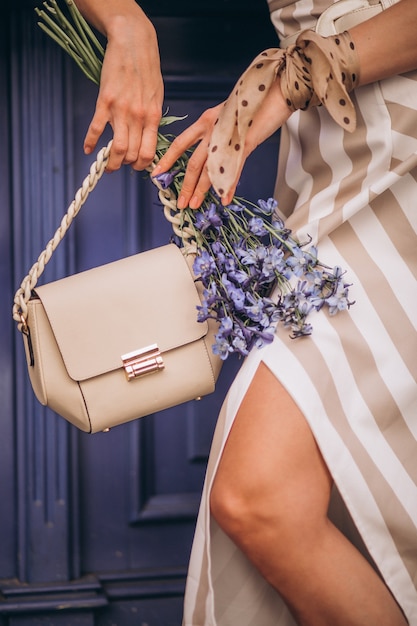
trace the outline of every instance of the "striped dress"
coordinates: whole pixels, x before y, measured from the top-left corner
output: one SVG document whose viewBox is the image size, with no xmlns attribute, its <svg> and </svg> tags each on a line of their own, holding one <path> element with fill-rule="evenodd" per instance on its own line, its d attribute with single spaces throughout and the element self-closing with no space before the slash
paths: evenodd
<svg viewBox="0 0 417 626">
<path fill-rule="evenodd" d="M 417 625 L 417 219 L 417 71 L 358 88 L 353 95 L 358 117 L 357 131 L 348 135 L 331 118 L 323 107 L 293 114 L 282 132 L 276 196 L 290 228 L 302 238 L 308 234 L 319 247 L 319 258 L 330 265 L 339 265 L 347 270 L 351 298 L 356 303 L 347 311 L 330 318 L 325 311 L 312 314 L 313 334 L 307 338 L 290 341 L 285 330 L 279 328 L 271 346 L 250 353 L 230 390 L 220 414 L 213 443 L 191 557 L 185 603 L 184 626 L 294 626 L 294 622 L 281 599 L 211 518 L 208 505 L 210 489 L 221 453 L 238 408 L 260 361 L 264 362 L 286 388 L 305 415 L 335 482 L 330 514 L 333 520 L 377 567 L 412 626 Z M 315 25 L 317 17 L 332 2 L 328 0 L 269 0 L 272 20 L 281 37 Z"/>
</svg>

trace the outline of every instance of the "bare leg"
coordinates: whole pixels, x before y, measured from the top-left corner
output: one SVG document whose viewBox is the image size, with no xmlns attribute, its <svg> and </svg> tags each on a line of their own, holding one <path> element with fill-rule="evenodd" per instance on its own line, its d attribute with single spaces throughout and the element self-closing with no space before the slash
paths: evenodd
<svg viewBox="0 0 417 626">
<path fill-rule="evenodd" d="M 308 425 L 295 403 L 264 364 L 261 364 L 240 408 L 224 450 L 212 489 L 211 498 L 212 514 L 223 529 L 242 550 L 262 574 L 280 593 L 300 626 L 405 626 L 407 622 L 386 586 L 366 560 L 329 520 L 327 516 L 332 480 Z"/>
</svg>

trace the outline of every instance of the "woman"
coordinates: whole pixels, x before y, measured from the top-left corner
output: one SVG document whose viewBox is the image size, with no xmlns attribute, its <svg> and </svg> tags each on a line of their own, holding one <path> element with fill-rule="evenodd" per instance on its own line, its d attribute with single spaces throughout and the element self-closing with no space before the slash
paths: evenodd
<svg viewBox="0 0 417 626">
<path fill-rule="evenodd" d="M 392 75 L 417 68 L 417 6 L 405 0 L 349 30 L 359 61 L 359 85 L 353 93 L 358 119 L 354 133 L 344 132 L 323 107 L 290 114 L 277 80 L 253 122 L 246 139 L 245 154 L 288 119 L 283 129 L 277 192 L 278 204 L 288 217 L 286 224 L 301 235 L 308 233 L 319 243 L 320 256 L 347 269 L 356 305 L 331 321 L 321 312 L 312 320 L 314 330 L 311 339 L 292 342 L 279 330 L 273 345 L 250 355 L 231 390 L 217 428 L 190 568 L 185 615 L 186 626 L 205 624 L 272 624 L 365 624 L 405 624 L 398 602 L 411 624 L 417 624 L 416 563 L 416 472 L 410 459 L 416 447 L 416 369 L 411 344 L 416 348 L 416 321 L 410 300 L 416 301 L 416 218 L 411 203 L 417 169 L 415 131 L 417 96 L 415 74 L 390 79 Z M 182 189 L 182 205 L 198 206 L 210 182 L 204 166 L 213 123 L 219 111 L 208 112 L 179 138 L 160 166 L 169 167 L 179 152 L 201 139 Z M 313 28 L 325 5 L 302 1 L 292 4 L 271 1 L 272 17 L 282 39 L 302 28 Z M 365 559 L 329 520 L 327 513 L 334 481 L 367 547 Z M 397 32 L 402 32 L 402 44 L 398 46 Z M 229 202 L 234 185 L 224 199 Z"/>
<path fill-rule="evenodd" d="M 356 301 L 350 310 L 330 319 L 323 311 L 313 314 L 313 336 L 293 341 L 279 328 L 271 346 L 250 353 L 231 388 L 219 418 L 209 464 L 191 560 L 185 603 L 184 626 L 390 626 L 417 625 L 417 408 L 416 364 L 417 188 L 417 2 L 401 0 L 396 4 L 384 1 L 372 17 L 348 27 L 347 44 L 354 53 L 351 96 L 357 116 L 356 128 L 351 134 L 322 106 L 294 112 L 281 75 L 273 81 L 241 144 L 229 185 L 220 191 L 225 204 L 231 199 L 245 158 L 262 141 L 282 126 L 276 197 L 291 229 L 301 237 L 309 234 L 318 245 L 321 260 L 343 266 L 352 284 L 350 295 Z M 223 123 L 223 105 L 208 111 L 178 138 L 161 162 L 158 171 L 167 170 L 187 147 L 199 142 L 188 168 L 178 205 L 197 208 L 212 181 L 220 192 L 213 153 L 217 117 Z M 270 0 L 271 15 L 283 45 L 299 31 L 313 28 L 332 0 Z M 130 125 L 125 123 L 130 142 Z"/>
</svg>

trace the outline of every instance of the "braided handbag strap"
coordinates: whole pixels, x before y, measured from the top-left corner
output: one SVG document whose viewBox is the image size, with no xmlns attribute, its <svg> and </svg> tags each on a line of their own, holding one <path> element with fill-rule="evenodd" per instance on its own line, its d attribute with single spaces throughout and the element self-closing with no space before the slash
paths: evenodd
<svg viewBox="0 0 417 626">
<path fill-rule="evenodd" d="M 91 165 L 89 173 L 82 183 L 62 220 L 54 235 L 24 278 L 14 297 L 13 318 L 18 324 L 18 329 L 22 332 L 27 332 L 28 303 L 31 297 L 34 288 L 57 247 L 64 237 L 74 219 L 104 173 L 109 157 L 112 141 L 99 151 L 95 162 Z M 181 238 L 183 245 L 183 250 L 185 254 L 193 253 L 195 249 L 192 243 L 192 239 L 194 232 L 180 216 L 177 207 L 175 193 L 170 189 L 163 189 L 156 179 L 150 178 L 159 190 L 158 195 L 164 207 L 164 214 L 167 220 L 171 223 L 174 233 Z M 157 163 L 153 162 L 147 171 L 151 172 Z"/>
</svg>

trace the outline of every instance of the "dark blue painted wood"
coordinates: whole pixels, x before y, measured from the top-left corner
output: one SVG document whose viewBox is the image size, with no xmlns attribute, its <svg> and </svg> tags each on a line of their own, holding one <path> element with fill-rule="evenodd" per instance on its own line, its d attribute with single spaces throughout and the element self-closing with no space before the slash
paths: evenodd
<svg viewBox="0 0 417 626">
<path fill-rule="evenodd" d="M 16 575 L 15 555 L 16 551 L 16 519 L 15 496 L 16 489 L 14 448 L 15 444 L 14 431 L 14 368 L 13 358 L 14 330 L 10 315 L 10 307 L 12 300 L 13 281 L 12 274 L 13 269 L 12 262 L 11 194 L 8 163 L 11 139 L 9 129 L 10 110 L 9 101 L 5 96 L 8 92 L 9 56 L 7 21 L 0 19 L 0 145 L 2 149 L 0 160 L 0 282 L 1 289 L 0 308 L 0 439 L 2 443 L 0 453 L 0 535 L 1 539 L 0 560 L 0 578 L 12 577 Z"/>
<path fill-rule="evenodd" d="M 11 167 L 14 246 L 15 285 L 22 278 L 52 235 L 59 222 L 66 200 L 68 181 L 66 167 L 68 160 L 65 130 L 66 95 L 64 66 L 61 55 L 51 54 L 51 48 L 26 14 L 16 11 L 11 14 L 10 27 L 11 62 L 10 69 L 11 124 L 12 136 Z M 38 404 L 28 386 L 20 344 L 17 356 L 15 388 L 16 392 L 17 510 L 18 518 L 17 549 L 19 556 L 17 563 L 17 575 L 20 580 L 28 582 L 43 582 L 69 579 L 74 574 L 73 557 L 69 547 L 72 543 L 72 529 L 69 474 L 70 463 L 69 432 L 67 425 Z M 71 236 L 48 268 L 48 281 L 70 272 Z"/>
<path fill-rule="evenodd" d="M 0 626 L 134 626 L 179 626 L 186 570 L 202 483 L 216 417 L 230 381 L 239 364 L 236 359 L 226 363 L 214 395 L 114 429 L 110 433 L 91 436 L 79 432 L 36 402 L 29 386 L 21 342 L 10 318 L 13 292 L 54 231 L 80 183 L 87 174 L 92 158 L 82 154 L 82 141 L 94 108 L 96 90 L 36 27 L 32 0 L 9 3 L 0 24 L 0 139 L 3 150 L 0 172 L 0 279 L 4 298 L 0 299 L 0 435 L 2 443 L 0 458 L 0 538 Z M 240 12 L 236 18 L 237 0 L 173 4 L 162 1 L 144 8 L 155 9 L 166 81 L 166 104 L 173 115 L 189 115 L 187 123 L 226 96 L 239 72 L 258 50 L 273 44 L 264 4 L 261 12 L 252 2 L 239 2 Z M 164 218 L 154 187 L 143 173 L 133 172 L 127 167 L 103 178 L 44 273 L 47 281 L 168 242 L 172 229 Z M 278 138 L 274 136 L 249 159 L 238 193 L 253 200 L 272 194 Z M 216 42 L 208 34 L 217 28 Z M 185 121 L 171 130 L 179 133 Z"/>
</svg>

